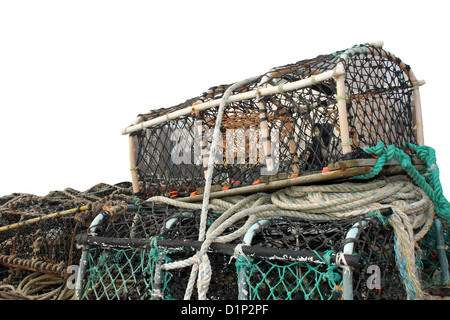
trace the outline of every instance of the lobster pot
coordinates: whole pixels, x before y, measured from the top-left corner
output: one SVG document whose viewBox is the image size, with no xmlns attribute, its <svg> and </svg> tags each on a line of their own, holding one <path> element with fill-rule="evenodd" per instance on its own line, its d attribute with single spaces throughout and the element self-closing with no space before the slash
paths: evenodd
<svg viewBox="0 0 450 320">
<path fill-rule="evenodd" d="M 67 188 L 62 191 L 53 191 L 44 197 L 28 194 L 14 194 L 8 197 L 0 209 L 0 266 L 25 270 L 40 273 L 46 273 L 62 277 L 67 277 L 67 268 L 72 265 L 77 265 L 80 259 L 81 251 L 76 249 L 74 240 L 76 234 L 85 232 L 91 221 L 92 217 L 97 214 L 97 207 L 101 208 L 111 202 L 123 202 L 124 191 L 129 191 L 129 183 L 123 183 L 112 186 L 100 183 L 82 193 L 72 188 Z"/>
<path fill-rule="evenodd" d="M 275 219 L 265 220 L 262 225 L 246 242 L 255 246 L 263 246 L 269 248 L 281 248 L 288 252 L 311 252 L 298 257 L 287 255 L 265 258 L 241 255 L 236 263 L 240 295 L 240 299 L 261 300 L 291 300 L 341 300 L 345 299 L 366 300 L 391 300 L 406 299 L 406 293 L 401 275 L 396 265 L 394 246 L 394 231 L 377 218 L 371 218 L 354 218 L 338 221 L 328 221 L 316 222 L 294 219 Z M 338 262 L 334 253 L 345 252 L 347 259 L 346 263 Z M 359 258 L 354 260 L 349 259 L 350 254 Z M 344 268 L 348 265 L 348 271 Z"/>
<path fill-rule="evenodd" d="M 200 95 L 173 107 L 155 110 L 142 114 L 129 126 L 122 131 L 130 136 L 130 162 L 134 191 L 144 195 L 189 196 L 193 192 L 202 193 L 209 161 L 213 154 L 213 131 L 218 130 L 212 177 L 213 191 L 253 184 L 268 176 L 289 177 L 320 170 L 332 163 L 345 159 L 366 157 L 362 149 L 381 142 L 403 148 L 405 143 L 423 144 L 420 103 L 418 87 L 424 81 L 417 81 L 409 66 L 382 48 L 382 43 L 356 45 L 348 49 L 272 69 L 241 84 L 215 86 Z M 224 109 L 221 118 L 219 111 L 221 102 Z"/>
<path fill-rule="evenodd" d="M 32 195 L 18 195 L 12 196 L 2 209 L 0 213 L 1 220 L 0 231 L 0 265 L 5 267 L 22 269 L 35 272 L 53 274 L 59 276 L 65 276 L 66 269 L 69 265 L 78 263 L 80 256 L 74 246 L 74 235 L 86 229 L 76 217 L 82 216 L 83 212 L 77 213 L 76 207 L 84 205 L 81 199 L 75 204 L 55 192 L 47 197 L 40 197 Z M 58 216 L 58 212 L 68 212 Z"/>
<path fill-rule="evenodd" d="M 53 274 L 59 276 L 65 276 L 66 268 L 72 264 L 77 264 L 80 258 L 80 252 L 74 247 L 74 235 L 78 232 L 85 230 L 73 217 L 61 217 L 54 219 L 44 220 L 34 224 L 24 225 L 19 228 L 5 232 L 9 237 L 0 244 L 0 264 L 6 267 L 22 269 L 36 272 Z M 40 217 L 35 216 L 27 217 L 31 219 Z"/>
<path fill-rule="evenodd" d="M 112 217 L 108 215 L 103 215 L 101 220 L 95 221 L 91 228 L 95 228 L 95 236 L 77 237 L 77 244 L 83 245 L 83 256 L 80 264 L 82 277 L 78 298 L 84 300 L 147 300 L 162 299 L 166 300 L 183 299 L 190 273 L 190 267 L 167 271 L 161 269 L 162 264 L 185 259 L 195 254 L 195 247 L 190 246 L 198 238 L 199 230 L 200 210 L 188 210 L 167 205 L 151 203 L 142 203 L 138 210 L 128 209 Z M 237 286 L 235 268 L 233 264 L 229 264 L 230 255 L 215 252 L 209 256 L 215 277 L 211 284 L 214 299 L 233 299 L 237 297 Z M 211 211 L 208 220 L 210 225 L 219 216 L 221 212 Z M 228 229 L 233 231 L 241 225 Z"/>
<path fill-rule="evenodd" d="M 108 249 L 98 246 L 90 246 L 88 259 L 86 263 L 86 271 L 82 288 L 78 298 L 82 300 L 183 300 L 190 275 L 190 268 L 179 269 L 170 271 L 161 271 L 162 264 L 175 260 L 183 260 L 195 254 L 192 250 L 168 249 L 150 249 L 139 247 L 117 247 L 110 245 Z M 236 279 L 236 272 L 234 264 L 228 264 L 230 256 L 219 254 L 210 254 L 211 268 L 216 276 L 211 282 L 210 286 L 212 294 L 211 299 L 216 300 L 232 300 L 237 299 L 238 285 Z M 196 290 L 194 290 L 192 298 L 197 298 Z"/>
<path fill-rule="evenodd" d="M 394 231 L 383 219 L 374 215 L 336 220 L 310 221 L 305 219 L 276 217 L 260 220 L 243 235 L 227 243 L 213 243 L 207 252 L 212 274 L 208 289 L 208 298 L 216 300 L 292 300 L 338 300 L 342 299 L 371 300 L 387 299 L 394 300 L 407 298 L 406 283 L 397 264 Z M 155 299 L 183 299 L 187 289 L 191 268 L 183 267 L 166 270 L 163 266 L 172 262 L 185 260 L 195 255 L 201 244 L 197 239 L 199 231 L 199 210 L 189 210 L 150 202 L 136 210 L 128 210 L 112 216 L 107 214 L 93 224 L 96 230 L 89 234 L 77 236 L 76 243 L 83 246 L 83 254 L 80 265 L 79 299 L 136 299 L 140 300 Z M 221 213 L 211 210 L 207 219 L 209 228 Z M 243 222 L 225 230 L 226 234 L 231 234 L 242 227 Z M 418 263 L 428 266 L 432 262 L 427 254 Z M 423 279 L 431 276 L 427 268 L 421 268 Z M 197 298 L 197 292 L 194 286 L 191 298 Z M 345 260 L 339 258 L 338 253 L 342 253 Z"/>
</svg>

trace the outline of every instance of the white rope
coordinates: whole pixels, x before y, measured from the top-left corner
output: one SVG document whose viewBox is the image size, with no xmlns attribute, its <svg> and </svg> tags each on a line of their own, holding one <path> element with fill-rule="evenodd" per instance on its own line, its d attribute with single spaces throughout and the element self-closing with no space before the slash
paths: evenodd
<svg viewBox="0 0 450 320">
<path fill-rule="evenodd" d="M 350 268 L 346 260 L 345 255 L 343 252 L 339 252 L 337 253 L 336 254 L 336 264 L 343 268 L 344 270 L 344 274 L 350 274 Z"/>
<path fill-rule="evenodd" d="M 234 254 L 231 256 L 229 261 L 228 264 L 230 264 L 233 259 L 239 259 L 240 256 L 245 256 L 244 252 L 242 247 L 245 246 L 249 246 L 243 243 L 240 243 L 236 245 L 234 249 Z"/>
</svg>

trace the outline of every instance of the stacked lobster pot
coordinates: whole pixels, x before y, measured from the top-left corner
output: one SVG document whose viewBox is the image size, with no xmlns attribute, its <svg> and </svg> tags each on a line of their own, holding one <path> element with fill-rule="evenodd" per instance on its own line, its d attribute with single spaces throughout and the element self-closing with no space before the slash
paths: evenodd
<svg viewBox="0 0 450 320">
<path fill-rule="evenodd" d="M 383 43 L 370 43 L 274 68 L 263 74 L 227 85 L 215 86 L 181 104 L 142 114 L 121 133 L 128 136 L 131 178 L 134 197 L 128 204 L 109 209 L 96 217 L 86 232 L 76 237 L 77 243 L 83 247 L 76 287 L 78 299 L 318 299 L 424 299 L 435 295 L 430 288 L 445 288 L 448 278 L 447 255 L 441 244 L 448 236 L 449 206 L 436 184 L 438 180 L 433 150 L 424 145 L 419 88 L 425 82 L 417 80 L 409 66 L 382 47 Z"/>
</svg>

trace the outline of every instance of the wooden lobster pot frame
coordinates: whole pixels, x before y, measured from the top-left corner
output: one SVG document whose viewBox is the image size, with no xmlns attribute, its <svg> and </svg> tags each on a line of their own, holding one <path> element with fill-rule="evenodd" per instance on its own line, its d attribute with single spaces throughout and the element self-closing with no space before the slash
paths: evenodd
<svg viewBox="0 0 450 320">
<path fill-rule="evenodd" d="M 221 132 L 212 180 L 213 187 L 226 188 L 255 183 L 263 177 L 283 174 L 286 178 L 314 171 L 320 171 L 329 164 L 344 159 L 357 158 L 364 154 L 360 150 L 381 142 L 403 148 L 406 142 L 423 145 L 423 132 L 419 88 L 424 82 L 418 81 L 408 65 L 382 48 L 383 42 L 359 45 L 349 49 L 276 68 L 233 90 L 227 98 L 222 120 L 219 124 Z M 138 116 L 136 120 L 121 132 L 129 135 L 129 148 L 133 190 L 144 195 L 187 196 L 204 186 L 213 129 L 217 124 L 218 109 L 228 85 L 211 87 L 201 95 L 176 106 L 152 111 Z"/>
</svg>

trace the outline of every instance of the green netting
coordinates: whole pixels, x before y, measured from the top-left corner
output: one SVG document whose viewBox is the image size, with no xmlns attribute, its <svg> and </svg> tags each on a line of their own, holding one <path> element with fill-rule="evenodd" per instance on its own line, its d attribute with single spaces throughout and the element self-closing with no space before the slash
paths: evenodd
<svg viewBox="0 0 450 320">
<path fill-rule="evenodd" d="M 108 250 L 97 248 L 90 249 L 87 271 L 88 275 L 86 282 L 86 287 L 82 299 L 100 300 L 105 299 L 132 299 L 137 296 L 142 299 L 152 299 L 157 292 L 158 288 L 154 287 L 159 283 L 154 279 L 158 276 L 155 271 L 155 267 L 160 257 L 157 250 L 143 250 L 136 248 L 121 249 L 111 248 Z M 161 294 L 165 294 L 165 279 L 161 279 Z"/>
<path fill-rule="evenodd" d="M 342 298 L 342 278 L 340 269 L 337 265 L 317 264 L 302 262 L 295 262 L 285 261 L 273 262 L 268 259 L 250 258 L 243 256 L 239 256 L 236 264 L 239 277 L 238 281 L 241 285 L 240 292 L 240 299 L 259 300 L 333 300 Z"/>
<path fill-rule="evenodd" d="M 191 255 L 193 250 L 185 250 L 161 248 L 142 249 L 138 248 L 119 248 L 111 247 L 107 249 L 98 247 L 89 248 L 89 256 L 86 269 L 87 274 L 82 294 L 80 299 L 87 300 L 182 300 L 189 276 L 189 270 L 185 269 L 175 270 L 169 272 L 161 269 L 162 264 Z M 212 299 L 236 299 L 237 285 L 233 265 L 228 264 L 230 257 L 216 254 L 212 256 L 213 267 L 219 272 L 211 284 L 214 294 Z"/>
</svg>

